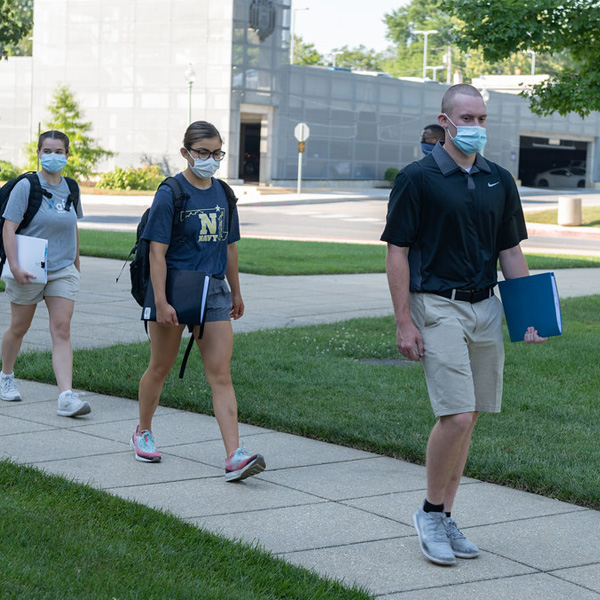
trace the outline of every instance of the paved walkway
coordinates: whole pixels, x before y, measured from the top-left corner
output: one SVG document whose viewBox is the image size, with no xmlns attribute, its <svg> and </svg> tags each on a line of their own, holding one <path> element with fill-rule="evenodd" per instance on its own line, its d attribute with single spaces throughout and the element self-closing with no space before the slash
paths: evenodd
<svg viewBox="0 0 600 600">
<path fill-rule="evenodd" d="M 226 484 L 223 477 L 223 446 L 215 419 L 159 406 L 154 427 L 164 462 L 153 466 L 135 461 L 127 443 L 137 421 L 137 402 L 86 392 L 93 409 L 91 415 L 73 420 L 56 416 L 56 387 L 21 380 L 22 403 L 0 403 L 0 455 L 98 487 L 116 495 L 170 511 L 189 522 L 224 535 L 258 542 L 278 556 L 321 573 L 365 586 L 378 598 L 419 600 L 442 597 L 446 599 L 600 599 L 600 513 L 558 501 L 470 479 L 463 480 L 454 512 L 464 531 L 483 550 L 480 557 L 449 568 L 433 566 L 421 556 L 411 517 L 425 495 L 425 468 L 394 459 L 242 424 L 240 430 L 244 443 L 266 455 L 267 471 L 240 484 Z M 328 322 L 360 316 L 390 314 L 391 306 L 384 275 L 279 278 L 243 275 L 242 282 L 248 314 L 235 326 L 237 331 Z M 129 295 L 127 271 L 119 283 L 113 283 L 122 262 L 83 258 L 82 292 L 73 321 L 73 342 L 76 349 L 144 339 L 143 326 L 138 321 L 140 310 Z M 600 269 L 556 271 L 561 297 L 600 293 Z M 41 305 L 24 348 L 50 348 L 45 309 Z M 9 311 L 5 298 L 0 303 L 0 328 L 6 328 Z"/>
</svg>

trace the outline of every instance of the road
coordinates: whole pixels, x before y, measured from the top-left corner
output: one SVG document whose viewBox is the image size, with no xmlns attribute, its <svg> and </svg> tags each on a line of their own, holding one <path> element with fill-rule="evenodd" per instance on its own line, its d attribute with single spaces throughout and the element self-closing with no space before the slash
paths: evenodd
<svg viewBox="0 0 600 600">
<path fill-rule="evenodd" d="M 239 208 L 241 232 L 243 237 L 257 237 L 283 239 L 342 241 L 360 243 L 377 243 L 384 226 L 389 190 L 376 189 L 370 190 L 303 194 L 300 200 L 293 194 L 241 196 Z M 151 196 L 110 198 L 86 195 L 83 199 L 85 217 L 81 224 L 82 228 L 134 231 L 141 215 L 151 202 Z M 522 246 L 528 250 L 550 253 L 568 253 L 600 256 L 600 239 L 534 234 Z M 525 211 L 556 208 L 560 192 L 543 191 L 522 188 L 522 200 Z M 600 205 L 600 192 L 579 190 L 575 193 L 582 196 L 584 205 Z"/>
</svg>

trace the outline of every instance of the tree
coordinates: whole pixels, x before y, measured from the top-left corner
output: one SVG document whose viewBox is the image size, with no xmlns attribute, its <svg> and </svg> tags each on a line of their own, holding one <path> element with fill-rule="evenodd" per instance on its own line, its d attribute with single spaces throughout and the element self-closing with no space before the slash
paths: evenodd
<svg viewBox="0 0 600 600">
<path fill-rule="evenodd" d="M 334 49 L 332 53 L 323 55 L 318 52 L 314 44 L 305 42 L 301 36 L 294 36 L 294 57 L 293 64 L 310 66 L 321 65 L 334 65 L 338 67 L 349 68 L 353 70 L 380 71 L 383 65 L 383 55 L 372 49 L 368 49 L 363 45 L 353 48 L 346 46 Z M 335 55 L 335 61 L 332 59 Z"/>
<path fill-rule="evenodd" d="M 33 31 L 33 0 L 0 0 L 0 58 L 15 55 L 31 55 L 31 39 Z"/>
<path fill-rule="evenodd" d="M 376 71 L 381 71 L 383 68 L 383 55 L 377 52 L 373 49 L 368 49 L 362 44 L 357 47 L 353 48 L 346 46 L 334 49 L 332 54 L 335 54 L 335 66 L 340 67 L 349 68 L 353 70 Z"/>
<path fill-rule="evenodd" d="M 427 66 L 437 66 L 443 64 L 443 57 L 447 51 L 447 47 L 452 43 L 454 23 L 447 12 L 443 11 L 439 5 L 439 0 L 412 0 L 410 3 L 383 16 L 387 27 L 386 37 L 396 45 L 396 57 L 385 60 L 384 65 L 386 71 L 393 75 L 401 77 L 421 77 L 423 69 L 424 35 L 414 33 L 415 30 L 437 30 L 438 33 L 428 35 Z M 458 63 L 458 55 L 452 59 L 454 64 Z"/>
<path fill-rule="evenodd" d="M 560 69 L 553 78 L 535 86 L 531 91 L 523 93 L 529 97 L 531 110 L 538 115 L 547 115 L 556 112 L 564 116 L 572 111 L 583 117 L 596 110 L 600 110 L 600 63 L 598 59 L 600 55 L 600 0 L 508 0 L 501 2 L 494 0 L 441 0 L 442 9 L 462 20 L 462 24 L 456 29 L 457 42 L 462 49 L 482 48 L 484 60 L 497 62 L 507 58 L 515 52 L 535 51 L 541 53 L 557 53 L 567 60 L 566 66 Z"/>
<path fill-rule="evenodd" d="M 300 65 L 314 66 L 315 65 L 323 64 L 323 58 L 321 54 L 320 55 L 313 43 L 305 43 L 302 37 L 294 35 L 293 56 L 293 64 Z"/>
<path fill-rule="evenodd" d="M 465 79 L 470 80 L 481 75 L 492 74 L 507 75 L 521 73 L 528 76 L 531 72 L 532 57 L 530 53 L 524 52 L 517 52 L 512 54 L 506 59 L 496 62 L 490 62 L 485 60 L 481 49 L 474 49 L 467 53 L 464 65 Z M 547 54 L 535 54 L 535 70 L 536 74 L 543 74 L 552 76 L 556 76 L 561 70 L 573 64 L 564 53 L 559 55 Z"/>
<path fill-rule="evenodd" d="M 63 171 L 64 175 L 72 177 L 88 178 L 93 175 L 95 166 L 103 159 L 113 156 L 115 154 L 98 146 L 92 137 L 88 135 L 92 128 L 91 122 L 83 121 L 83 114 L 74 96 L 67 86 L 59 86 L 53 94 L 51 104 L 47 107 L 52 118 L 45 125 L 44 130 L 59 130 L 66 134 L 70 141 L 70 154 L 68 162 Z M 35 169 L 37 165 L 37 141 L 27 146 L 29 167 Z"/>
</svg>

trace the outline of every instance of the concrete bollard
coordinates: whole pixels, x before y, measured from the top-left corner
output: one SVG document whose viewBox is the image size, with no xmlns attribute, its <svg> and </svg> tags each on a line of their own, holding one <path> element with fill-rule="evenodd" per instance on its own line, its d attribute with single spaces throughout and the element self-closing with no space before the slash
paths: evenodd
<svg viewBox="0 0 600 600">
<path fill-rule="evenodd" d="M 558 197 L 558 225 L 565 226 L 581 226 L 582 222 L 582 199 L 574 197 Z"/>
</svg>

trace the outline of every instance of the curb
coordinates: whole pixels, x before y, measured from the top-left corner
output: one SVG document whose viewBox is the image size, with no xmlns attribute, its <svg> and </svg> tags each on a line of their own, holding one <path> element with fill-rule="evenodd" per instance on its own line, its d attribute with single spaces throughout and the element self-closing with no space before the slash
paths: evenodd
<svg viewBox="0 0 600 600">
<path fill-rule="evenodd" d="M 592 227 L 570 227 L 557 225 L 534 223 L 526 223 L 528 233 L 532 235 L 545 236 L 555 236 L 577 238 L 596 239 L 600 240 L 600 228 Z"/>
</svg>

